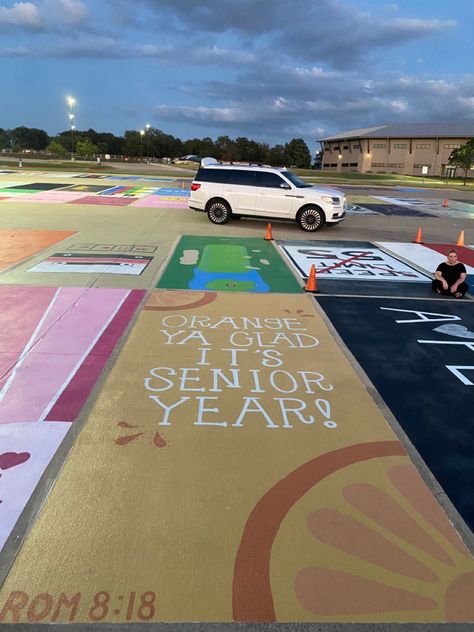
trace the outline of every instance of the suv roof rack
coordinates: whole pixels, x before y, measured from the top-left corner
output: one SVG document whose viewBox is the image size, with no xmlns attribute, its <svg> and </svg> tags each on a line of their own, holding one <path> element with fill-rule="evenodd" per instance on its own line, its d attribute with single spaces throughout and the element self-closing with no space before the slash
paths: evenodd
<svg viewBox="0 0 474 632">
<path fill-rule="evenodd" d="M 202 164 L 201 166 L 205 167 L 212 166 L 216 167 L 217 166 L 225 166 L 238 168 L 239 167 L 251 167 L 274 168 L 281 168 L 279 167 L 272 167 L 271 165 L 262 163 L 238 162 L 233 162 L 217 161 L 215 162 Z"/>
</svg>

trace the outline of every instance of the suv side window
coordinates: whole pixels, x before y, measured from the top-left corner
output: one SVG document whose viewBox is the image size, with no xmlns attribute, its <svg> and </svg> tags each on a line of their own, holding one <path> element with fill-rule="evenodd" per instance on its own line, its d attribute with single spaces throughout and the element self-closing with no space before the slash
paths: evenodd
<svg viewBox="0 0 474 632">
<path fill-rule="evenodd" d="M 229 183 L 238 185 L 255 186 L 255 172 L 248 170 L 236 170 L 230 170 L 231 175 Z"/>
<path fill-rule="evenodd" d="M 273 188 L 280 188 L 282 184 L 286 184 L 289 189 L 289 186 L 287 182 L 283 180 L 280 176 L 274 173 L 266 172 L 256 172 L 256 186 L 262 187 Z"/>
<path fill-rule="evenodd" d="M 227 183 L 229 180 L 230 170 L 216 168 L 216 169 L 199 168 L 199 169 L 195 177 L 196 181 L 206 182 L 221 183 Z"/>
</svg>

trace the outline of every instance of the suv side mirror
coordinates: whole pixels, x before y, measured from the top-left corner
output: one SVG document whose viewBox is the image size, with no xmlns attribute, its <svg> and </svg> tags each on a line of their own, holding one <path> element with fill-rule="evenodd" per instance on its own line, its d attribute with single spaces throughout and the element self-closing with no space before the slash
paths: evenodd
<svg viewBox="0 0 474 632">
<path fill-rule="evenodd" d="M 291 189 L 290 185 L 285 183 L 281 183 L 280 186 L 280 188 L 285 189 Z"/>
</svg>

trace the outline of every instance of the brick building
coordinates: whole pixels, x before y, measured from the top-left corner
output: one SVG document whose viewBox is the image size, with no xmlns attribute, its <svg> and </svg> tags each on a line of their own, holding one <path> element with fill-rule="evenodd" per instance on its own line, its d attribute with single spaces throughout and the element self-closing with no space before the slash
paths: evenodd
<svg viewBox="0 0 474 632">
<path fill-rule="evenodd" d="M 319 140 L 323 149 L 322 170 L 342 172 L 379 173 L 396 173 L 408 175 L 451 176 L 455 175 L 455 170 L 447 164 L 452 150 L 465 144 L 469 139 L 474 137 L 474 121 L 458 122 L 420 123 L 397 124 L 350 130 Z M 472 168 L 468 173 L 469 178 L 474 176 Z M 458 168 L 456 176 L 464 175 Z"/>
</svg>

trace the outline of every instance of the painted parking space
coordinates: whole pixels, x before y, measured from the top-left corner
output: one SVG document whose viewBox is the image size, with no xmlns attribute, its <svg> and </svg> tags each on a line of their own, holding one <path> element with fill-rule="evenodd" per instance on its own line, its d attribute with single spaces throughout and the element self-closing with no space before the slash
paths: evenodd
<svg viewBox="0 0 474 632">
<path fill-rule="evenodd" d="M 0 470 L 9 470 L 0 472 L 0 550 L 49 462 L 69 429 L 79 414 L 96 381 L 144 295 L 143 291 L 88 288 L 70 288 L 11 286 L 0 286 Z"/>
<path fill-rule="evenodd" d="M 203 292 L 153 291 L 76 442 L 0 593 L 0 621 L 4 622 L 285 621 L 433 621 L 462 620 L 471 587 L 467 573 L 474 567 L 461 541 L 408 460 L 398 441 L 330 334 L 310 297 L 269 295 L 265 298 Z"/>
<path fill-rule="evenodd" d="M 463 201 L 448 200 L 448 206 L 444 206 L 445 199 L 428 199 L 406 198 L 401 199 L 393 197 L 377 196 L 373 196 L 383 202 L 401 207 L 405 209 L 410 208 L 415 211 L 416 210 L 421 211 L 425 214 L 435 215 L 442 217 L 451 217 L 467 219 L 474 218 L 474 205 Z"/>
<path fill-rule="evenodd" d="M 84 242 L 76 242 L 64 245 L 61 251 L 51 247 L 48 253 L 15 268 L 14 273 L 5 276 L 4 283 L 24 283 L 28 285 L 62 285 L 90 287 L 94 286 L 103 287 L 136 289 L 148 287 L 151 280 L 164 253 L 157 244 L 131 244 Z"/>
<path fill-rule="evenodd" d="M 12 228 L 0 229 L 0 271 L 27 259 L 32 256 L 53 245 L 58 243 L 75 234 L 75 231 L 36 230 Z"/>
<path fill-rule="evenodd" d="M 84 193 L 62 190 L 55 190 L 53 191 L 37 192 L 26 194 L 17 195 L 9 199 L 10 202 L 22 203 L 27 202 L 54 204 L 65 204 L 84 197 Z"/>
<path fill-rule="evenodd" d="M 469 302 L 435 300 L 427 301 L 365 298 L 319 297 L 318 301 L 349 348 L 364 369 L 424 460 L 470 528 L 474 527 L 474 506 L 472 492 L 474 481 L 474 468 L 471 456 L 474 452 L 474 418 L 472 414 L 474 377 L 474 314 Z"/>
<path fill-rule="evenodd" d="M 235 292 L 276 292 L 299 293 L 302 289 L 272 244 L 262 239 L 253 238 L 202 237 L 182 236 L 157 286 L 161 288 Z"/>
<path fill-rule="evenodd" d="M 64 187 L 64 184 L 52 183 L 35 182 L 33 183 L 29 183 L 26 185 L 19 184 L 8 188 L 10 190 L 22 190 L 26 188 L 29 191 L 33 190 L 40 191 L 47 191 L 56 189 Z"/>
<path fill-rule="evenodd" d="M 364 202 L 361 206 L 366 209 L 378 214 L 387 216 L 430 217 L 430 214 L 425 211 L 418 208 L 413 208 L 408 205 L 404 205 L 393 203 L 384 203 L 374 200 L 373 203 L 368 203 Z"/>
<path fill-rule="evenodd" d="M 167 197 L 154 194 L 152 194 L 133 202 L 133 207 L 163 208 L 175 208 L 188 209 L 188 205 L 189 201 L 188 197 L 182 196 Z"/>
<path fill-rule="evenodd" d="M 410 265 L 387 253 L 373 243 L 356 241 L 291 241 L 277 240 L 278 245 L 285 253 L 302 280 L 307 280 L 312 263 L 315 267 L 319 291 L 337 294 L 408 296 L 428 296 L 431 288 L 431 278 Z"/>
<path fill-rule="evenodd" d="M 40 263 L 27 270 L 27 272 L 66 273 L 67 274 L 74 273 L 97 274 L 113 274 L 140 275 L 152 260 L 152 256 L 100 253 L 102 254 L 60 252 L 62 253 L 54 253 Z"/>
<path fill-rule="evenodd" d="M 92 183 L 76 184 L 73 179 L 69 183 L 64 181 L 60 183 L 42 182 L 25 183 L 11 182 L 0 183 L 0 200 L 14 201 L 19 203 L 28 202 L 56 204 L 65 203 L 104 206 L 125 206 L 132 204 L 139 207 L 152 208 L 188 208 L 190 192 L 187 188 L 188 184 L 185 180 L 181 180 L 181 187 L 176 187 L 165 186 L 176 180 L 172 178 L 153 178 L 127 177 L 121 180 L 125 181 L 134 180 L 137 184 L 118 184 L 110 187 L 109 176 L 89 176 L 93 181 L 99 179 L 104 183 L 100 185 Z M 154 183 L 152 184 L 138 184 L 138 181 Z M 85 179 L 87 175 L 74 177 Z M 111 178 L 116 180 L 121 178 Z"/>
<path fill-rule="evenodd" d="M 433 274 L 439 264 L 446 260 L 448 251 L 454 248 L 458 253 L 459 260 L 466 266 L 467 277 L 466 281 L 471 287 L 471 294 L 473 290 L 474 278 L 474 251 L 468 247 L 451 244 L 433 244 L 427 243 L 423 244 L 392 242 L 377 242 L 378 245 L 387 251 L 403 259 L 411 262 L 430 273 Z"/>
</svg>

